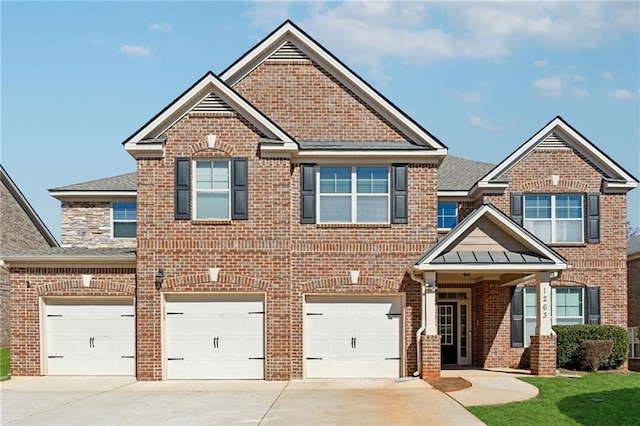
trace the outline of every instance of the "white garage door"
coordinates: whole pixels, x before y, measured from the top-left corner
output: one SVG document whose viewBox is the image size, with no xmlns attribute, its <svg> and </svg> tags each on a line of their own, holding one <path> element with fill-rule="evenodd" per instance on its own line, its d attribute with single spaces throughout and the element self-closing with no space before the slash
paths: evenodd
<svg viewBox="0 0 640 426">
<path fill-rule="evenodd" d="M 306 300 L 305 313 L 306 322 L 305 326 L 306 342 L 305 354 L 306 358 L 306 378 L 395 378 L 400 376 L 400 355 L 401 299 L 397 297 L 340 297 L 308 296 Z"/>
<path fill-rule="evenodd" d="M 167 379 L 264 379 L 264 306 L 263 295 L 167 295 L 165 306 L 165 316 L 167 352 Z"/>
<path fill-rule="evenodd" d="M 135 321 L 133 300 L 129 299 L 78 299 L 67 298 L 46 300 L 46 351 L 47 375 L 135 375 Z"/>
</svg>

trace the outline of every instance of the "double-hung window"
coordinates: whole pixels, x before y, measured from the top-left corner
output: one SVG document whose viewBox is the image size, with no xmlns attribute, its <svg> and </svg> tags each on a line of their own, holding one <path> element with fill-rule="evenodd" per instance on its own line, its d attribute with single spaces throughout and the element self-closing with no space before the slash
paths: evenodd
<svg viewBox="0 0 640 426">
<path fill-rule="evenodd" d="M 629 328 L 629 341 L 630 345 L 629 358 L 640 358 L 640 327 L 635 327 L 633 328 Z"/>
<path fill-rule="evenodd" d="M 524 196 L 524 227 L 543 241 L 549 243 L 578 243 L 584 241 L 583 196 L 578 194 L 533 194 Z"/>
<path fill-rule="evenodd" d="M 552 306 L 551 319 L 553 325 L 572 325 L 584 323 L 584 306 L 583 308 L 584 292 L 582 287 L 559 287 L 557 288 L 552 288 Z M 530 336 L 535 334 L 537 311 L 537 305 L 536 288 L 532 287 L 528 287 L 524 289 L 524 332 L 525 346 L 529 346 L 530 342 Z"/>
<path fill-rule="evenodd" d="M 231 204 L 230 189 L 230 164 L 229 160 L 195 160 L 195 185 L 194 210 L 196 219 L 226 220 L 230 219 L 230 208 Z"/>
<path fill-rule="evenodd" d="M 135 202 L 114 202 L 112 205 L 112 232 L 113 238 L 136 238 L 137 218 L 137 207 Z"/>
<path fill-rule="evenodd" d="M 353 167 L 335 166 L 321 166 L 318 171 L 319 177 L 318 181 L 319 189 L 319 223 L 389 223 L 389 168 L 385 166 L 357 166 Z"/>
<path fill-rule="evenodd" d="M 438 203 L 437 219 L 438 223 L 438 229 L 450 229 L 454 228 L 457 224 L 458 210 L 456 203 Z"/>
</svg>

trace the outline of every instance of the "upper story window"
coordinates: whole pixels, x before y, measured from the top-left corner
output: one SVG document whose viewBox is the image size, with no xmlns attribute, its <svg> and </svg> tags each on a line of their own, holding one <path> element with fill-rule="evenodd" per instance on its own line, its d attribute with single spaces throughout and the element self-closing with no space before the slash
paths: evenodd
<svg viewBox="0 0 640 426">
<path fill-rule="evenodd" d="M 583 196 L 578 194 L 559 194 L 555 195 L 545 194 L 524 195 L 524 227 L 543 241 L 549 243 L 579 243 L 584 241 L 584 221 Z"/>
<path fill-rule="evenodd" d="M 135 202 L 118 202 L 112 204 L 112 232 L 113 238 L 136 238 L 137 218 L 137 207 Z"/>
<path fill-rule="evenodd" d="M 227 160 L 195 160 L 195 182 L 194 205 L 195 219 L 203 219 L 226 220 L 230 219 L 231 193 L 230 180 L 230 162 Z"/>
<path fill-rule="evenodd" d="M 335 166 L 321 166 L 318 170 L 319 216 L 319 223 L 389 223 L 390 206 L 389 201 L 389 168 L 385 166 L 357 166 L 353 167 Z"/>
<path fill-rule="evenodd" d="M 451 229 L 457 225 L 458 213 L 457 203 L 438 203 L 437 220 L 438 225 L 438 229 Z"/>
</svg>

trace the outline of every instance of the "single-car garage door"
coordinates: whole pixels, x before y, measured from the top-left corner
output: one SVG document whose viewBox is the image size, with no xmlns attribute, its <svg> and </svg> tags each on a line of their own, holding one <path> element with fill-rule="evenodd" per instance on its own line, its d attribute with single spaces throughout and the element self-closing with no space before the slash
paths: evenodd
<svg viewBox="0 0 640 426">
<path fill-rule="evenodd" d="M 305 325 L 306 345 L 305 349 L 307 378 L 395 378 L 400 376 L 400 359 L 401 297 L 349 297 L 327 296 L 307 296 L 305 306 Z"/>
<path fill-rule="evenodd" d="M 129 298 L 125 299 L 111 299 L 62 298 L 45 300 L 46 329 L 46 362 L 48 375 L 120 375 L 131 376 L 135 375 L 135 321 L 133 300 Z"/>
<path fill-rule="evenodd" d="M 264 295 L 167 295 L 165 306 L 166 347 L 167 351 L 167 379 L 264 379 Z"/>
</svg>

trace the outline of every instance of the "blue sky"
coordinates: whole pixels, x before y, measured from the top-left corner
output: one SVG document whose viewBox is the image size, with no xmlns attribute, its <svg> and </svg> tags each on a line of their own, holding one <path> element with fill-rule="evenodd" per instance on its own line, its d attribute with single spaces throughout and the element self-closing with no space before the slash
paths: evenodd
<svg viewBox="0 0 640 426">
<path fill-rule="evenodd" d="M 451 155 L 494 163 L 502 160 L 554 117 L 560 115 L 635 177 L 640 177 L 640 2 L 409 2 L 368 2 L 1 2 L 1 162 L 54 235 L 60 239 L 60 203 L 48 195 L 46 189 L 135 171 L 135 163 L 120 143 L 208 71 L 219 73 L 285 20 L 289 18 L 448 146 Z M 640 227 L 640 188 L 630 192 L 628 216 L 633 226 Z"/>
</svg>

